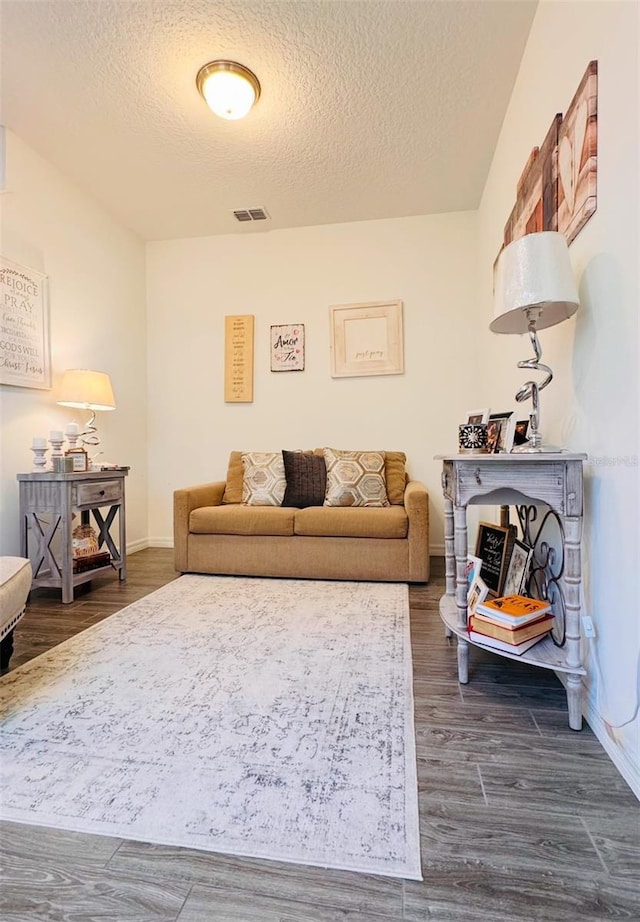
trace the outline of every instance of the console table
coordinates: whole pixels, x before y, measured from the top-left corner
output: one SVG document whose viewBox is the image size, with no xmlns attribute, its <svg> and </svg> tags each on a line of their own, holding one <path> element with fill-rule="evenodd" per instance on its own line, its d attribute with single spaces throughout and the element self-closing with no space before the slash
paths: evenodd
<svg viewBox="0 0 640 922">
<path fill-rule="evenodd" d="M 34 576 L 31 588 L 50 587 L 62 589 L 62 603 L 72 602 L 75 587 L 107 572 L 117 571 L 120 580 L 126 580 L 126 535 L 124 479 L 130 470 L 127 466 L 116 470 L 74 473 L 37 472 L 17 475 L 20 494 L 20 543 L 22 555 L 31 559 Z M 73 562 L 72 525 L 73 510 L 79 510 L 82 524 L 89 524 L 92 515 L 96 526 L 99 550 L 105 545 L 111 555 L 109 564 L 81 572 L 74 572 Z M 118 513 L 118 528 L 117 543 L 111 533 L 116 517 Z M 104 517 L 101 510 L 106 507 L 108 511 Z M 49 521 L 43 523 L 40 517 L 46 517 Z"/>
<path fill-rule="evenodd" d="M 583 503 L 583 462 L 587 455 L 556 452 L 538 453 L 443 455 L 435 456 L 443 462 L 442 480 L 445 508 L 446 591 L 440 602 L 440 613 L 449 636 L 457 635 L 458 680 L 465 685 L 468 681 L 469 646 L 478 646 L 498 655 L 566 674 L 569 726 L 576 731 L 582 728 L 582 676 L 586 674 L 581 657 L 581 546 Z M 501 524 L 508 524 L 510 506 L 516 507 L 524 542 L 534 548 L 529 594 L 548 600 L 555 615 L 553 636 L 549 635 L 521 655 L 501 651 L 470 639 L 467 629 L 467 580 L 466 569 L 468 550 L 466 512 L 469 504 L 501 506 Z M 557 548 L 545 536 L 545 527 L 551 525 L 557 540 Z M 548 507 L 549 511 L 540 513 L 539 506 Z"/>
</svg>

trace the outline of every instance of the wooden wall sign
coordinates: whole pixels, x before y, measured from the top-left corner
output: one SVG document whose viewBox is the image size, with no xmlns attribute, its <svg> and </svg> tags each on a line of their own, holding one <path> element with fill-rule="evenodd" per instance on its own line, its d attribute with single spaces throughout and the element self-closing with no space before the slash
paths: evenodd
<svg viewBox="0 0 640 922">
<path fill-rule="evenodd" d="M 225 402 L 240 402 L 245 403 L 253 401 L 254 328 L 254 315 L 227 315 L 225 319 L 225 373 L 224 396 Z"/>
<path fill-rule="evenodd" d="M 590 62 L 566 114 L 556 114 L 542 145 L 532 150 L 517 186 L 515 204 L 505 226 L 503 247 L 527 234 L 542 231 L 560 231 L 570 244 L 595 211 L 597 203 L 597 61 Z"/>
<path fill-rule="evenodd" d="M 2 305 L 0 316 L 0 384 L 43 389 L 51 389 L 51 377 L 47 282 L 47 277 L 36 270 L 19 265 L 4 257 L 0 257 L 0 298 Z"/>
</svg>

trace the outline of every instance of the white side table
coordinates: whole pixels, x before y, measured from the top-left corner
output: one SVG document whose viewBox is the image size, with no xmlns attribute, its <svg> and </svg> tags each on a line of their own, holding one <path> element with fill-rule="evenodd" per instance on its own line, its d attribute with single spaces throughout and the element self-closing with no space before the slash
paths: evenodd
<svg viewBox="0 0 640 922">
<path fill-rule="evenodd" d="M 467 630 L 467 505 L 474 504 L 501 506 L 505 517 L 510 506 L 516 506 L 525 542 L 534 547 L 534 568 L 538 567 L 536 584 L 543 589 L 540 595 L 550 601 L 560 629 L 555 640 L 549 635 L 520 656 L 486 647 L 495 654 L 565 674 L 570 728 L 577 730 L 582 728 L 582 676 L 586 674 L 581 657 L 581 546 L 583 503 L 583 464 L 586 454 L 550 453 L 440 455 L 435 458 L 443 462 L 442 481 L 445 509 L 446 592 L 440 602 L 440 612 L 448 633 L 457 635 L 458 677 L 462 685 L 468 682 L 469 646 L 484 646 L 479 642 L 470 640 Z M 548 548 L 540 527 L 545 518 L 538 515 L 538 506 L 548 506 L 562 541 L 558 557 Z"/>
</svg>

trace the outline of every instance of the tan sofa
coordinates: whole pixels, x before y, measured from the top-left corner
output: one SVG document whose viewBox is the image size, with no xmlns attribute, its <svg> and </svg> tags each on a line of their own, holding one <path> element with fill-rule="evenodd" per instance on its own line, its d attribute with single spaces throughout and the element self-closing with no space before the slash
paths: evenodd
<svg viewBox="0 0 640 922">
<path fill-rule="evenodd" d="M 428 495 L 424 484 L 409 479 L 404 466 L 404 454 L 397 452 L 386 453 L 387 489 L 391 505 L 380 508 L 249 506 L 242 504 L 242 466 L 239 452 L 232 452 L 226 480 L 184 488 L 174 492 L 174 532 L 175 566 L 179 572 L 299 578 L 425 582 L 429 579 Z"/>
</svg>

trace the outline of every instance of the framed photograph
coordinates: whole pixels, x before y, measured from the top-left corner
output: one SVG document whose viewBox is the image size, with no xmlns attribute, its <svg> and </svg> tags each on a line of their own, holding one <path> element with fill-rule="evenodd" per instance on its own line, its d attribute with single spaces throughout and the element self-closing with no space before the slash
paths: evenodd
<svg viewBox="0 0 640 922">
<path fill-rule="evenodd" d="M 531 560 L 533 553 L 533 549 L 519 540 L 515 538 L 513 545 L 504 585 L 502 589 L 502 595 L 521 595 L 523 588 L 526 584 Z"/>
<path fill-rule="evenodd" d="M 526 444 L 529 439 L 529 432 L 530 420 L 528 419 L 516 420 L 514 428 L 514 432 L 513 445 L 514 447 Z"/>
<path fill-rule="evenodd" d="M 480 576 L 474 577 L 474 579 L 468 594 L 468 615 L 473 614 L 475 611 L 478 604 L 486 600 L 489 594 L 489 589 Z"/>
<path fill-rule="evenodd" d="M 89 470 L 89 461 L 87 451 L 81 448 L 72 448 L 74 449 L 69 449 L 65 452 L 65 456 L 72 458 L 72 468 L 73 472 L 85 472 Z"/>
<path fill-rule="evenodd" d="M 489 420 L 490 412 L 489 408 L 467 411 L 467 418 L 466 420 L 467 424 L 487 424 Z"/>
<path fill-rule="evenodd" d="M 0 298 L 2 302 L 2 336 L 0 344 L 0 384 L 30 388 L 51 389 L 51 371 L 47 276 L 35 270 L 15 263 L 0 256 Z"/>
<path fill-rule="evenodd" d="M 472 555 L 468 555 L 466 572 L 467 576 L 468 592 L 468 597 L 475 579 L 480 575 L 482 560 L 478 557 Z"/>
<path fill-rule="evenodd" d="M 400 374 L 404 372 L 403 333 L 403 306 L 401 301 L 391 301 L 335 306 L 330 307 L 331 341 L 331 377 L 343 377 Z"/>
<path fill-rule="evenodd" d="M 515 425 L 515 419 L 513 411 L 505 411 L 505 412 L 490 414 L 487 424 L 488 446 L 488 453 L 494 453 L 509 452 L 513 449 L 513 444 Z"/>
<path fill-rule="evenodd" d="M 304 324 L 287 324 L 285 325 L 271 325 L 270 330 L 271 372 L 303 371 L 305 359 L 305 339 Z"/>
<path fill-rule="evenodd" d="M 503 588 L 511 555 L 511 551 L 515 538 L 515 526 L 502 526 L 485 522 L 480 522 L 478 527 L 475 554 L 482 562 L 480 572 L 480 576 L 488 588 L 489 595 L 496 597 L 503 595 Z"/>
</svg>

